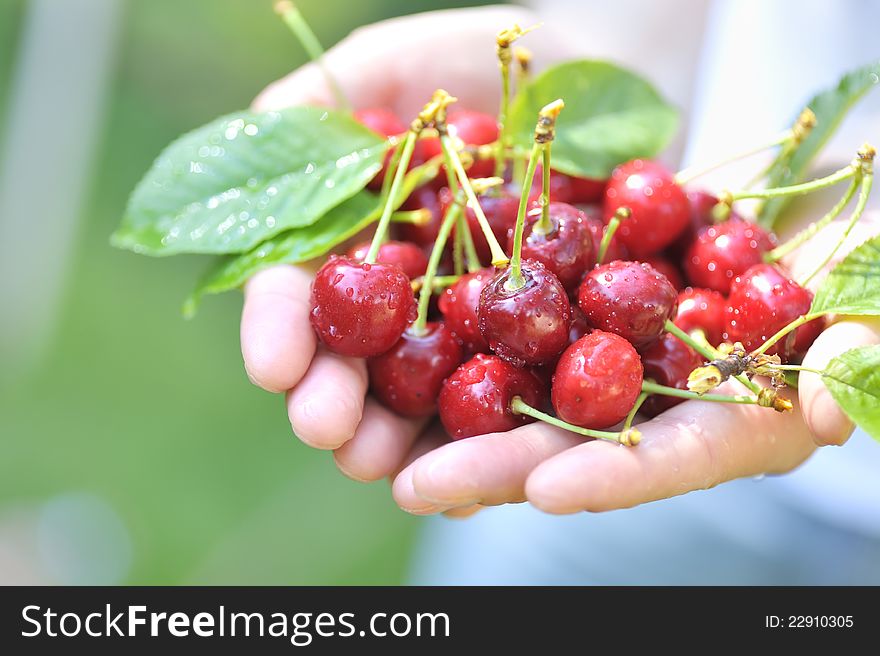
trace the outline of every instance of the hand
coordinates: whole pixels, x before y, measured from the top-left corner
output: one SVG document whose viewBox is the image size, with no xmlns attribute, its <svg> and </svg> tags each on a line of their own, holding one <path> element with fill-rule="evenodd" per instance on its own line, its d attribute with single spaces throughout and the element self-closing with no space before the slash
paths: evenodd
<svg viewBox="0 0 880 656">
<path fill-rule="evenodd" d="M 492 505 L 527 500 L 537 507 L 551 513 L 610 510 L 632 506 L 714 486 L 739 477 L 786 472 L 801 464 L 818 446 L 844 444 L 854 427 L 836 404 L 817 375 L 803 373 L 793 413 L 780 414 L 755 406 L 687 401 L 640 425 L 643 441 L 633 449 L 598 441 L 585 442 L 574 434 L 537 422 L 506 433 L 480 436 L 448 444 L 417 458 L 396 477 L 393 490 L 397 503 L 411 512 L 430 513 L 482 504 Z M 831 325 L 817 339 L 804 359 L 805 366 L 821 370 L 833 356 L 856 346 L 880 343 L 880 320 L 847 320 Z M 837 241 L 843 226 L 839 223 L 829 227 L 794 254 L 787 264 L 795 277 L 809 273 Z M 847 252 L 880 230 L 880 214 L 865 215 L 831 265 L 843 258 Z M 727 383 L 722 392 L 745 393 L 739 382 Z"/>
<path fill-rule="evenodd" d="M 339 469 L 355 480 L 376 480 L 397 471 L 407 460 L 408 454 L 426 422 L 400 418 L 367 396 L 367 374 L 364 360 L 338 356 L 319 347 L 309 322 L 309 289 L 314 267 L 279 266 L 258 273 L 246 284 L 241 326 L 241 344 L 245 367 L 252 382 L 271 392 L 286 392 L 288 414 L 294 433 L 305 443 L 319 449 L 333 449 Z M 539 21 L 527 11 L 512 7 L 490 8 L 437 12 L 392 20 L 359 29 L 327 53 L 324 62 L 356 108 L 388 106 L 406 120 L 414 116 L 436 88 L 446 86 L 459 98 L 459 106 L 490 112 L 496 111 L 501 88 L 492 46 L 496 31 L 515 22 L 525 26 Z M 266 110 L 301 104 L 333 105 L 333 97 L 319 68 L 311 63 L 268 87 L 254 102 L 255 109 Z M 565 45 L 565 39 L 546 26 L 529 36 L 529 47 L 534 51 L 536 64 L 542 67 L 552 60 L 575 57 L 575 51 Z M 436 430 L 423 437 L 409 460 L 440 442 Z"/>
</svg>

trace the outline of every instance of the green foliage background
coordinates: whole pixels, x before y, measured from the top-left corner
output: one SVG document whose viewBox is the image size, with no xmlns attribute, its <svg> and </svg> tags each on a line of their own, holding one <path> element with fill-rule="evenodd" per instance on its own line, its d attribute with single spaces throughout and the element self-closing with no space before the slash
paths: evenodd
<svg viewBox="0 0 880 656">
<path fill-rule="evenodd" d="M 198 258 L 150 259 L 110 248 L 107 238 L 117 224 L 128 194 L 163 146 L 179 134 L 224 113 L 245 107 L 263 86 L 303 63 L 303 52 L 271 10 L 271 0 L 141 0 L 127 2 L 100 149 L 67 278 L 63 308 L 50 352 L 40 369 L 14 381 L 0 375 L 0 506 L 37 503 L 69 491 L 94 492 L 115 508 L 131 535 L 134 560 L 126 583 L 393 584 L 403 580 L 418 521 L 395 508 L 384 482 L 365 486 L 339 476 L 329 454 L 307 449 L 291 435 L 282 399 L 254 389 L 244 375 L 238 345 L 239 294 L 226 295 L 205 306 L 195 322 L 184 322 L 180 316 L 181 291 L 203 271 L 205 262 Z M 389 0 L 353 3 L 348 0 L 300 1 L 300 7 L 323 42 L 331 45 L 357 26 L 391 16 L 454 5 L 450 2 Z M 3 0 L 0 11 L 0 121 L 8 110 L 8 90 L 26 7 L 25 0 Z"/>
</svg>

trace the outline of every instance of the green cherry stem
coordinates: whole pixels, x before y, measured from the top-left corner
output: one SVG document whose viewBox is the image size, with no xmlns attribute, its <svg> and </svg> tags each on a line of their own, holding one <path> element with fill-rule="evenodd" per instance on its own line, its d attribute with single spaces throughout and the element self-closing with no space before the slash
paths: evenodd
<svg viewBox="0 0 880 656">
<path fill-rule="evenodd" d="M 624 421 L 621 433 L 629 431 L 637 413 L 648 397 L 649 393 L 645 391 L 642 391 L 637 398 Z"/>
<path fill-rule="evenodd" d="M 463 275 L 465 267 L 464 260 L 462 231 L 458 228 L 461 225 L 460 216 L 456 222 L 455 231 L 453 237 L 453 269 L 456 276 Z"/>
<path fill-rule="evenodd" d="M 298 40 L 309 57 L 321 70 L 336 100 L 338 107 L 347 111 L 351 111 L 351 105 L 337 81 L 328 70 L 323 60 L 324 50 L 319 40 L 294 3 L 290 0 L 280 0 L 273 5 L 275 10 Z"/>
<path fill-rule="evenodd" d="M 421 226 L 427 225 L 431 218 L 431 211 L 425 208 L 413 210 L 399 210 L 392 213 L 391 222 Z"/>
<path fill-rule="evenodd" d="M 687 390 L 683 390 L 658 384 L 649 380 L 644 380 L 642 386 L 643 392 L 649 394 L 655 394 L 693 400 L 699 400 L 715 402 L 758 405 L 758 398 L 748 395 L 732 395 L 708 394 L 700 394 Z"/>
<path fill-rule="evenodd" d="M 540 411 L 524 402 L 520 396 L 514 396 L 511 402 L 511 412 L 528 416 L 557 427 L 585 436 L 633 446 L 639 443 L 641 435 L 636 429 L 629 429 L 626 434 L 617 432 L 603 431 L 584 428 L 574 425 Z"/>
<path fill-rule="evenodd" d="M 404 145 L 405 139 L 398 139 L 394 137 L 389 141 L 397 141 L 393 148 L 391 157 L 388 164 L 380 192 L 380 197 L 387 200 L 389 198 L 391 185 L 394 175 L 398 168 Z"/>
<path fill-rule="evenodd" d="M 425 333 L 430 300 L 434 290 L 434 283 L 438 267 L 449 236 L 461 212 L 461 205 L 454 201 L 449 207 L 445 215 L 430 255 L 426 271 L 422 278 L 422 282 L 418 304 L 418 315 L 410 330 L 414 335 L 421 335 Z"/>
<path fill-rule="evenodd" d="M 801 286 L 805 286 L 819 273 L 824 269 L 841 247 L 860 218 L 864 211 L 872 188 L 873 175 L 870 171 L 862 175 L 861 187 L 858 200 L 850 219 L 846 227 L 835 245 L 828 253 L 819 265 L 807 276 L 798 282 Z"/>
<path fill-rule="evenodd" d="M 812 320 L 823 316 L 826 312 L 818 312 L 802 315 L 785 326 L 767 340 L 758 348 L 753 351 L 751 355 L 755 356 L 763 354 L 770 348 L 789 333 Z"/>
<path fill-rule="evenodd" d="M 385 238 L 394 208 L 394 201 L 402 185 L 416 142 L 418 132 L 410 129 L 405 138 L 400 159 L 392 181 L 382 214 L 379 220 L 369 251 L 364 259 L 365 263 L 371 264 L 375 262 L 379 250 Z"/>
<path fill-rule="evenodd" d="M 824 371 L 802 366 L 803 365 L 775 364 L 767 364 L 766 366 L 771 369 L 790 372 L 803 372 L 812 373 L 821 376 L 825 376 L 828 374 Z"/>
<path fill-rule="evenodd" d="M 748 199 L 767 199 L 779 197 L 802 195 L 833 186 L 841 182 L 852 178 L 860 172 L 860 166 L 850 164 L 827 176 L 804 183 L 783 187 L 771 188 L 760 190 L 743 190 L 735 192 L 724 191 L 719 197 L 721 201 L 728 204 L 733 201 Z"/>
<path fill-rule="evenodd" d="M 471 232 L 464 213 L 460 213 L 456 229 L 456 235 L 460 234 L 464 250 L 466 268 L 469 273 L 473 273 L 481 269 L 482 267 L 473 239 Z"/>
<path fill-rule="evenodd" d="M 443 276 L 435 276 L 433 279 L 433 291 L 435 292 L 446 288 L 454 284 L 459 280 L 460 276 L 458 275 L 447 275 Z M 424 281 L 424 276 L 420 276 L 411 282 L 411 286 L 414 292 L 419 292 L 422 288 Z"/>
<path fill-rule="evenodd" d="M 631 216 L 631 212 L 630 208 L 624 206 L 618 208 L 606 227 L 605 227 L 596 260 L 597 264 L 601 265 L 604 261 L 608 249 L 612 240 L 622 221 L 625 220 Z"/>
<path fill-rule="evenodd" d="M 770 263 L 775 263 L 805 243 L 837 217 L 851 200 L 860 184 L 858 178 L 854 177 L 840 201 L 824 216 L 811 224 L 789 240 L 765 254 L 764 261 Z"/>
<path fill-rule="evenodd" d="M 712 164 L 703 166 L 693 166 L 682 170 L 675 174 L 674 179 L 678 185 L 684 185 L 699 177 L 740 160 L 753 156 L 771 148 L 784 144 L 793 138 L 793 129 L 788 129 L 777 135 L 769 142 L 747 150 L 732 155 Z"/>
<path fill-rule="evenodd" d="M 506 150 L 509 140 L 508 115 L 509 115 L 511 82 L 510 67 L 513 57 L 511 50 L 513 42 L 536 27 L 524 29 L 515 24 L 511 28 L 503 30 L 496 35 L 496 51 L 502 83 L 502 95 L 497 120 L 499 132 L 499 138 L 496 146 L 494 175 L 502 178 L 506 167 Z"/>
<path fill-rule="evenodd" d="M 533 53 L 525 47 L 518 46 L 513 48 L 514 54 L 514 58 L 516 62 L 516 91 L 518 94 L 529 80 L 531 68 L 531 62 L 533 57 Z"/>
<path fill-rule="evenodd" d="M 550 175 L 551 145 L 551 141 L 542 144 L 542 187 L 539 201 L 541 208 L 541 217 L 533 228 L 540 233 L 547 234 L 551 232 L 553 228 L 550 220 L 549 210 L 550 198 Z"/>
</svg>

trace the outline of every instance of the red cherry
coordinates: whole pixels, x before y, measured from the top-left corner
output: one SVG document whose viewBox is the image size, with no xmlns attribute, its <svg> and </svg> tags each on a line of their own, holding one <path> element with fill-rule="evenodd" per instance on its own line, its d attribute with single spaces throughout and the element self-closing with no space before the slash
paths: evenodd
<svg viewBox="0 0 880 656">
<path fill-rule="evenodd" d="M 591 233 L 593 244 L 593 251 L 598 255 L 606 227 L 602 219 L 602 212 L 600 208 L 596 206 L 588 206 L 583 208 L 587 225 Z M 629 257 L 627 249 L 622 243 L 616 233 L 608 247 L 604 259 L 605 263 L 615 260 L 625 260 Z"/>
<path fill-rule="evenodd" d="M 724 339 L 725 316 L 727 305 L 727 301 L 723 295 L 713 290 L 689 287 L 679 293 L 678 298 L 678 308 L 673 323 L 685 332 L 689 333 L 696 329 L 702 330 L 710 343 L 715 346 L 719 345 Z"/>
<path fill-rule="evenodd" d="M 411 280 L 423 275 L 427 269 L 428 259 L 423 250 L 414 244 L 408 242 L 388 241 L 380 246 L 376 259 L 377 263 L 398 266 Z M 351 248 L 347 253 L 348 257 L 356 262 L 362 262 L 370 248 L 371 242 L 365 242 Z"/>
<path fill-rule="evenodd" d="M 668 333 L 658 341 L 640 354 L 645 379 L 652 379 L 658 384 L 683 390 L 687 389 L 687 381 L 689 373 L 704 363 L 701 356 L 674 335 Z M 660 395 L 650 395 L 641 407 L 641 411 L 650 418 L 682 402 L 685 399 Z"/>
<path fill-rule="evenodd" d="M 771 235 L 756 225 L 739 219 L 735 219 L 705 227 L 700 231 L 688 250 L 684 260 L 685 273 L 692 285 L 716 290 L 727 295 L 734 278 L 753 265 L 762 262 L 763 254 L 774 247 L 774 241 Z"/>
<path fill-rule="evenodd" d="M 660 164 L 649 160 L 636 159 L 618 166 L 612 174 L 605 191 L 604 218 L 607 224 L 621 206 L 629 207 L 633 214 L 620 224 L 617 234 L 632 256 L 638 259 L 658 252 L 673 242 L 688 224 L 690 208 L 685 193 L 674 181 L 673 174 Z"/>
<path fill-rule="evenodd" d="M 558 417 L 567 422 L 587 428 L 600 429 L 614 425 L 625 418 L 640 394 L 642 381 L 642 368 L 639 355 L 628 341 L 614 334 L 596 330 L 570 345 L 562 355 L 556 369 L 551 390 L 552 403 Z"/>
<path fill-rule="evenodd" d="M 644 258 L 642 261 L 648 264 L 668 279 L 675 289 L 680 290 L 685 288 L 684 282 L 681 274 L 677 266 L 667 258 L 660 255 L 655 255 Z"/>
<path fill-rule="evenodd" d="M 490 190 L 483 194 L 478 195 L 478 200 L 494 235 L 501 243 L 505 243 L 509 232 L 513 230 L 516 221 L 520 199 L 518 193 L 507 185 Z M 479 259 L 484 262 L 491 262 L 491 251 L 475 213 L 468 205 L 465 209 L 465 215 Z M 444 214 L 453 199 L 450 191 L 446 187 L 440 191 L 439 196 L 441 207 Z"/>
<path fill-rule="evenodd" d="M 600 203 L 603 199 L 607 180 L 600 179 L 573 177 L 569 177 L 570 183 L 570 192 L 571 198 L 568 202 L 575 204 Z"/>
<path fill-rule="evenodd" d="M 441 323 L 427 323 L 425 334 L 417 335 L 410 330 L 405 331 L 397 343 L 387 353 L 368 359 L 368 367 L 371 391 L 383 404 L 401 415 L 410 417 L 429 416 L 436 411 L 438 398 L 443 382 L 460 365 L 462 354 L 461 347 L 450 331 Z"/>
<path fill-rule="evenodd" d="M 565 203 L 552 202 L 548 207 L 551 228 L 548 232 L 535 231 L 536 225 L 541 218 L 541 207 L 534 204 L 527 214 L 524 226 L 522 249 L 522 258 L 539 261 L 556 276 L 568 292 L 575 290 L 583 277 L 585 271 L 593 265 L 595 257 L 591 232 L 584 213 L 573 206 Z M 513 249 L 513 234 L 511 230 L 508 243 L 510 253 Z"/>
<path fill-rule="evenodd" d="M 602 330 L 615 333 L 626 339 L 639 349 L 649 346 L 663 334 L 665 322 L 675 314 L 677 302 L 677 291 L 667 279 L 648 264 L 626 261 L 615 261 L 597 267 L 587 273 L 579 289 L 578 302 L 590 325 Z"/>
<path fill-rule="evenodd" d="M 569 330 L 571 319 L 570 305 L 564 288 L 557 278 L 538 261 L 524 260 L 520 269 L 526 285 L 511 292 L 507 287 L 511 272 L 509 267 L 496 274 L 482 291 L 478 311 L 478 320 L 481 333 L 497 356 L 518 366 L 545 364 L 558 356 L 568 344 Z"/>
<path fill-rule="evenodd" d="M 346 257 L 332 256 L 317 272 L 312 285 L 310 321 L 319 339 L 330 351 L 347 356 L 368 357 L 384 353 L 396 343 L 405 329 L 416 317 L 417 309 L 409 278 L 395 265 L 357 263 Z"/>
<path fill-rule="evenodd" d="M 429 185 L 423 185 L 415 190 L 401 206 L 401 210 L 414 210 L 425 209 L 430 211 L 431 217 L 427 223 L 420 225 L 402 223 L 393 225 L 399 240 L 412 242 L 425 249 L 430 249 L 437 237 L 443 218 L 443 212 L 437 192 Z"/>
<path fill-rule="evenodd" d="M 586 317 L 577 304 L 571 306 L 572 316 L 572 320 L 569 332 L 569 344 L 573 343 L 582 337 L 590 333 L 593 329 L 589 324 Z"/>
<path fill-rule="evenodd" d="M 390 110 L 383 108 L 368 108 L 354 112 L 354 118 L 366 127 L 386 138 L 400 135 L 407 131 L 407 126 Z M 382 170 L 368 183 L 367 188 L 376 191 L 381 190 L 392 153 L 390 148 L 385 157 Z"/>
<path fill-rule="evenodd" d="M 447 119 L 448 134 L 452 137 L 460 139 L 464 144 L 475 146 L 490 144 L 496 141 L 499 135 L 496 117 L 492 115 L 469 110 L 457 110 L 449 113 Z M 468 176 L 472 178 L 490 177 L 494 173 L 494 159 L 475 160 L 468 172 Z M 421 153 L 425 160 L 430 159 L 442 153 L 439 138 L 432 137 L 420 140 L 422 148 Z M 438 178 L 440 186 L 445 185 L 447 177 L 444 170 Z"/>
<path fill-rule="evenodd" d="M 446 325 L 459 341 L 466 355 L 489 351 L 489 346 L 479 330 L 477 314 L 481 292 L 486 285 L 491 281 L 495 274 L 494 269 L 484 269 L 479 271 L 462 276 L 440 296 L 438 304 Z"/>
<path fill-rule="evenodd" d="M 813 294 L 798 284 L 777 268 L 769 264 L 760 263 L 753 266 L 735 278 L 731 288 L 726 316 L 725 338 L 731 342 L 741 341 L 747 351 L 752 351 L 762 345 L 766 340 L 799 316 L 808 312 L 812 302 Z M 766 352 L 771 355 L 777 354 L 785 361 L 802 357 L 823 328 L 823 320 L 816 319 L 800 327 L 778 342 Z"/>
<path fill-rule="evenodd" d="M 533 421 L 529 416 L 513 414 L 509 407 L 514 396 L 519 396 L 532 407 L 541 408 L 546 402 L 546 392 L 538 379 L 530 370 L 516 367 L 494 355 L 478 354 L 463 364 L 444 382 L 439 397 L 438 404 L 440 419 L 449 435 L 455 440 L 482 434 L 507 431 Z"/>
</svg>

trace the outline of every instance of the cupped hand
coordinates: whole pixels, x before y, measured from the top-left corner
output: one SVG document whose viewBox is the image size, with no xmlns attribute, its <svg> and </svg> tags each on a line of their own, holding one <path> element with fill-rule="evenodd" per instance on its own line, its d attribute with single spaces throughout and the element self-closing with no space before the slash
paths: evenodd
<svg viewBox="0 0 880 656">
<path fill-rule="evenodd" d="M 246 370 L 251 381 L 270 392 L 286 393 L 288 415 L 295 434 L 305 443 L 318 449 L 332 449 L 340 470 L 356 480 L 376 480 L 393 473 L 428 444 L 436 444 L 437 433 L 426 436 L 411 456 L 409 451 L 425 427 L 425 421 L 400 418 L 367 396 L 367 374 L 364 360 L 335 355 L 318 345 L 309 321 L 309 294 L 315 266 L 277 266 L 258 273 L 246 284 L 241 326 L 241 346 Z M 326 53 L 324 63 L 355 108 L 384 107 L 394 110 L 404 121 L 411 119 L 439 86 L 446 88 L 459 99 L 458 106 L 494 113 L 501 93 L 493 46 L 496 32 L 515 23 L 531 26 L 538 19 L 523 8 L 500 7 L 436 12 L 400 18 L 361 28 Z M 334 105 L 333 95 L 320 68 L 310 63 L 270 86 L 254 101 L 255 110 L 270 110 L 295 105 Z M 536 65 L 573 57 L 576 49 L 566 45 L 566 39 L 547 26 L 529 36 L 528 46 L 534 51 Z"/>
</svg>

